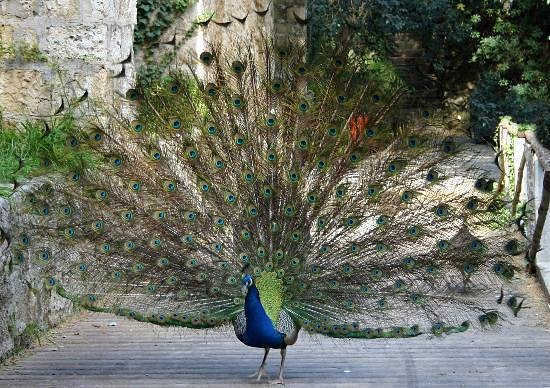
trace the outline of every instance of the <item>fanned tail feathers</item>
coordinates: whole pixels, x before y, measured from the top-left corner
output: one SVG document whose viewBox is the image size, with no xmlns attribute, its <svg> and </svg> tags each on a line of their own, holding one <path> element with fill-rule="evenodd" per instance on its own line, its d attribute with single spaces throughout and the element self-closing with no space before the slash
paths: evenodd
<svg viewBox="0 0 550 388">
<path fill-rule="evenodd" d="M 467 139 L 449 131 L 426 110 L 408 124 L 400 125 L 396 105 L 404 90 L 400 85 L 387 90 L 353 58 L 342 52 L 306 63 L 301 52 L 267 45 L 262 59 L 243 48 L 232 59 L 213 49 L 202 54 L 190 71 L 178 71 L 148 90 L 129 90 L 127 97 L 139 113 L 135 121 L 119 116 L 74 134 L 80 146 L 91 149 L 100 158 L 101 165 L 39 182 L 18 192 L 14 215 L 20 226 L 13 253 L 32 260 L 52 273 L 46 284 L 87 308 L 113 312 L 149 322 L 208 328 L 228 323 L 242 310 L 241 269 L 246 265 L 261 287 L 262 301 L 269 312 L 284 309 L 302 328 L 338 337 L 412 336 L 427 331 L 438 334 L 496 322 L 499 312 L 481 302 L 514 273 L 513 256 L 519 252 L 519 243 L 507 235 L 503 204 L 494 194 L 491 179 L 478 163 L 480 156 Z"/>
</svg>

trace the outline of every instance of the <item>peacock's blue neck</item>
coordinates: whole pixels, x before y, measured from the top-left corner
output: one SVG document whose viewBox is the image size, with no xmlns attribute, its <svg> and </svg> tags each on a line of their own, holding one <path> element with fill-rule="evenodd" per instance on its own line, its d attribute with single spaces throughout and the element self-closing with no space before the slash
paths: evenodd
<svg viewBox="0 0 550 388">
<path fill-rule="evenodd" d="M 285 347 L 284 339 L 285 335 L 276 330 L 261 303 L 259 291 L 255 285 L 249 287 L 245 300 L 246 331 L 240 340 L 248 346 L 266 348 L 280 348 Z"/>
</svg>

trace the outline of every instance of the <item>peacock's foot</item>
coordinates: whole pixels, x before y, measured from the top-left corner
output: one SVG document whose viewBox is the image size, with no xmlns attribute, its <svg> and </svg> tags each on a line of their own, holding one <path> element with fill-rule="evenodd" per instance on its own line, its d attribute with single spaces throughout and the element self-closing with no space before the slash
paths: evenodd
<svg viewBox="0 0 550 388">
<path fill-rule="evenodd" d="M 277 385 L 275 384 L 285 385 L 284 382 L 283 378 L 278 378 L 280 379 L 269 381 L 270 386 L 271 385 Z"/>
<path fill-rule="evenodd" d="M 247 376 L 250 378 L 252 378 L 257 377 L 257 381 L 260 381 L 263 376 L 264 376 L 269 379 L 269 377 L 267 373 L 264 369 L 262 366 L 259 370 L 254 373 Z"/>
</svg>

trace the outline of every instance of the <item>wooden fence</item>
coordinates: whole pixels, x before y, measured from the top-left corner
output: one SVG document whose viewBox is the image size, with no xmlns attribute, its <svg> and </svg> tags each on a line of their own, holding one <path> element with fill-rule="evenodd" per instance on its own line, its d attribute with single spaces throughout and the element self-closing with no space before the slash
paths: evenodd
<svg viewBox="0 0 550 388">
<path fill-rule="evenodd" d="M 499 134 L 500 160 L 505 172 L 502 184 L 512 197 L 512 214 L 516 214 L 519 205 L 522 209 L 526 203 L 525 224 L 525 234 L 531 240 L 527 256 L 529 271 L 538 274 L 545 287 L 546 292 L 550 297 L 550 222 L 547 217 L 550 200 L 550 151 L 541 144 L 532 131 L 519 131 L 516 124 L 507 119 L 503 119 L 499 126 Z"/>
</svg>

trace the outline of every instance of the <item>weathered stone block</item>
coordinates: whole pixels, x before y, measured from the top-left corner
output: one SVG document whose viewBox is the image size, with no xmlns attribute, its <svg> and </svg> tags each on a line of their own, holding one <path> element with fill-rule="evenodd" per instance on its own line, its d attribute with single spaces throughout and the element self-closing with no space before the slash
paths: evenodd
<svg viewBox="0 0 550 388">
<path fill-rule="evenodd" d="M 107 40 L 107 54 L 110 63 L 118 63 L 126 59 L 132 50 L 133 46 L 133 25 L 109 25 L 107 29 L 108 33 L 106 38 Z"/>
<path fill-rule="evenodd" d="M 7 119 L 19 116 L 45 115 L 50 114 L 51 107 L 49 99 L 49 90 L 44 81 L 42 73 L 38 70 L 4 69 L 0 74 L 0 104 Z"/>
<path fill-rule="evenodd" d="M 121 25 L 129 24 L 134 25 L 137 21 L 137 17 L 136 0 L 82 0 L 82 15 L 85 23 L 101 21 L 105 23 L 109 23 Z"/>
<path fill-rule="evenodd" d="M 39 41 L 39 37 L 37 32 L 34 29 L 26 27 L 20 27 L 15 31 L 14 36 L 14 41 L 19 42 L 23 42 L 28 45 L 31 46 L 38 46 Z"/>
<path fill-rule="evenodd" d="M 0 13 L 7 15 L 15 16 L 19 18 L 27 18 L 38 14 L 39 4 L 39 0 L 5 0 L 0 2 Z"/>
<path fill-rule="evenodd" d="M 73 20 L 77 19 L 80 15 L 80 0 L 43 0 L 41 5 L 39 9 L 41 15 L 58 18 L 66 20 Z"/>
<path fill-rule="evenodd" d="M 90 97 L 101 101 L 107 103 L 112 92 L 112 80 L 107 69 L 101 69 L 93 75 L 90 80 L 89 89 Z"/>
<path fill-rule="evenodd" d="M 97 62 L 105 60 L 107 53 L 106 45 L 107 25 L 85 25 L 79 24 L 77 25 L 59 25 L 46 27 L 46 41 L 44 49 L 52 58 L 61 59 L 83 59 L 89 62 Z"/>
<path fill-rule="evenodd" d="M 0 43 L 3 45 L 11 45 L 13 42 L 14 27 L 10 25 L 0 25 Z"/>
</svg>

